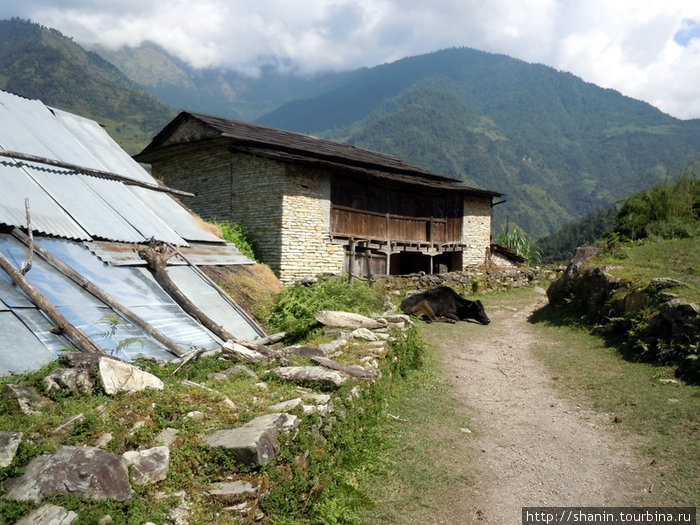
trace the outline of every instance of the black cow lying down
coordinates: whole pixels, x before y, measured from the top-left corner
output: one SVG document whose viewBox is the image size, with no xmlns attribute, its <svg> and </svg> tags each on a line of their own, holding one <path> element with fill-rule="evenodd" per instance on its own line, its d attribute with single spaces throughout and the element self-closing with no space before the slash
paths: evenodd
<svg viewBox="0 0 700 525">
<path fill-rule="evenodd" d="M 468 300 L 462 297 L 451 288 L 446 286 L 436 288 L 419 293 L 406 298 L 400 305 L 401 310 L 406 314 L 426 317 L 430 321 L 444 320 L 452 323 L 462 320 L 472 319 L 486 326 L 490 321 L 481 302 Z"/>
</svg>

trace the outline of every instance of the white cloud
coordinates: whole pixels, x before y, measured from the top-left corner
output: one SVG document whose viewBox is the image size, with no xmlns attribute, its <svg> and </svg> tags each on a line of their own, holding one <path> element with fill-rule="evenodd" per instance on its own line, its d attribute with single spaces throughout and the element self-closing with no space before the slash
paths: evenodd
<svg viewBox="0 0 700 525">
<path fill-rule="evenodd" d="M 508 55 L 569 71 L 591 82 L 652 103 L 664 111 L 682 118 L 700 117 L 700 16 L 700 3 L 695 0 L 523 0 L 307 0 L 149 0 L 26 0 L 0 7 L 0 18 L 19 16 L 58 29 L 82 43 L 99 42 L 108 46 L 133 45 L 150 39 L 196 67 L 224 66 L 254 74 L 262 65 L 271 63 L 302 72 L 370 66 L 448 47 L 465 46 Z"/>
</svg>

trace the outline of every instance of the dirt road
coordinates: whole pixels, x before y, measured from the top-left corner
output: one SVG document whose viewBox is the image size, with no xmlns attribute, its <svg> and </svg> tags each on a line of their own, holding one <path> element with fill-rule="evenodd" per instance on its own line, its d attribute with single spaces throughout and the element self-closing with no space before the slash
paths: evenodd
<svg viewBox="0 0 700 525">
<path fill-rule="evenodd" d="M 568 403 L 553 389 L 553 380 L 531 352 L 535 345 L 548 343 L 538 340 L 537 327 L 528 322 L 528 315 L 547 300 L 533 291 L 533 295 L 520 302 L 496 303 L 487 310 L 493 322 L 488 326 L 462 322 L 448 329 L 438 324 L 427 326 L 425 337 L 438 348 L 438 358 L 445 375 L 470 412 L 474 427 L 470 443 L 476 450 L 467 469 L 477 470 L 476 483 L 468 490 L 463 490 L 450 508 L 441 513 L 440 523 L 512 525 L 521 523 L 521 508 L 529 506 L 598 506 L 631 505 L 643 489 L 635 473 L 638 466 L 627 445 L 604 430 L 607 415 L 591 413 Z"/>
</svg>

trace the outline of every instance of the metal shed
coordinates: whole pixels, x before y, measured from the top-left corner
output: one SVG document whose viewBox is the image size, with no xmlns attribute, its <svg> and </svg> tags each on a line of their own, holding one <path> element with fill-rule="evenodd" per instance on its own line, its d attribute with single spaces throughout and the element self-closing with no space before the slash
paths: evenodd
<svg viewBox="0 0 700 525">
<path fill-rule="evenodd" d="M 76 327 L 82 330 L 105 351 L 129 361 L 142 355 L 164 360 L 175 358 L 174 352 L 101 299 L 74 282 L 52 259 L 56 259 L 102 291 L 121 307 L 127 310 L 184 350 L 217 348 L 223 341 L 190 315 L 162 288 L 137 252 L 140 247 L 158 241 L 180 252 L 168 261 L 167 274 L 199 309 L 241 340 L 254 340 L 264 335 L 262 328 L 215 285 L 203 277 L 197 266 L 253 264 L 233 246 L 203 229 L 187 210 L 168 193 L 178 192 L 162 186 L 112 140 L 96 122 L 0 90 L 0 254 L 17 269 L 30 258 L 30 248 L 21 240 L 26 233 L 33 234 L 33 262 L 25 277 Z M 0 269 L 0 374 L 37 368 L 73 347 L 65 335 L 55 333 L 52 320 L 18 287 L 8 273 Z"/>
</svg>

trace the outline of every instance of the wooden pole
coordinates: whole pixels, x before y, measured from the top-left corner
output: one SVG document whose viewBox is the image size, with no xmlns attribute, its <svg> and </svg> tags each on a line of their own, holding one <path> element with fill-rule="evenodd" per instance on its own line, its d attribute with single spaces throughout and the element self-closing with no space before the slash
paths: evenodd
<svg viewBox="0 0 700 525">
<path fill-rule="evenodd" d="M 157 281 L 185 312 L 189 314 L 223 341 L 232 341 L 267 355 L 277 354 L 273 350 L 258 344 L 241 340 L 229 332 L 222 326 L 216 323 L 192 302 L 179 288 L 167 273 L 167 261 L 178 251 L 164 244 L 152 242 L 148 247 L 139 247 L 138 252 L 152 270 Z"/>
<path fill-rule="evenodd" d="M 35 244 L 34 249 L 40 256 L 60 272 L 97 298 L 109 306 L 115 311 L 137 326 L 154 339 L 162 344 L 176 356 L 181 357 L 189 353 L 178 344 L 157 330 L 151 325 L 119 302 L 91 281 L 85 278 L 72 268 L 39 245 Z M 30 243 L 30 237 L 20 230 L 15 228 L 12 233 L 17 239 L 26 244 Z"/>
<path fill-rule="evenodd" d="M 60 333 L 64 333 L 79 350 L 83 352 L 94 353 L 102 353 L 101 348 L 80 329 L 72 325 L 68 319 L 53 305 L 45 295 L 30 282 L 26 278 L 20 271 L 14 267 L 4 255 L 0 252 L 0 268 L 6 272 L 15 284 L 23 290 L 32 301 L 55 325 L 56 330 Z"/>
</svg>

